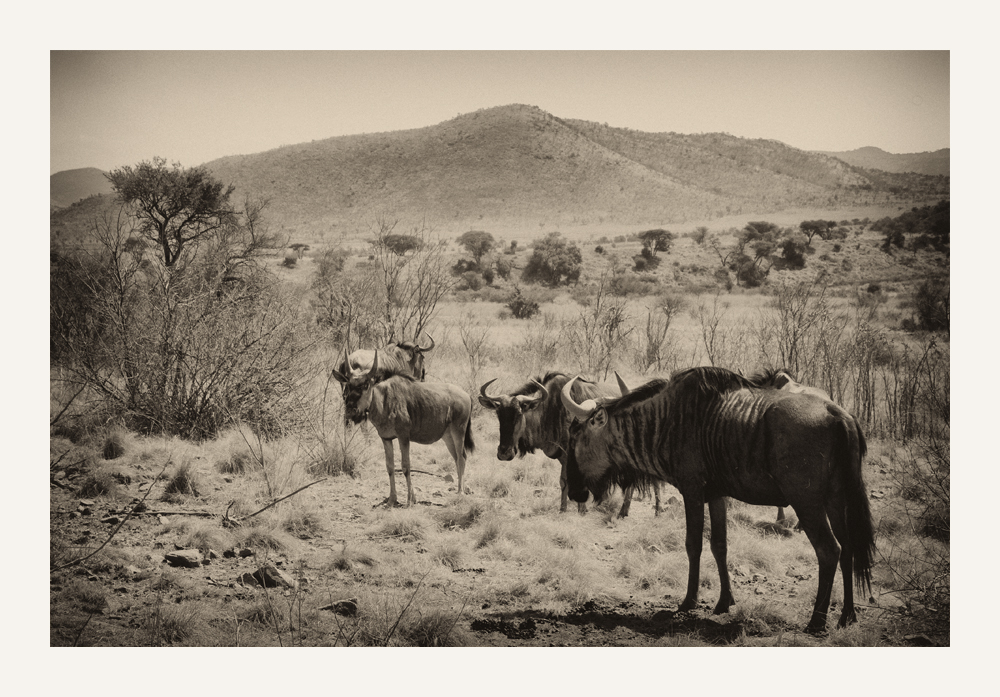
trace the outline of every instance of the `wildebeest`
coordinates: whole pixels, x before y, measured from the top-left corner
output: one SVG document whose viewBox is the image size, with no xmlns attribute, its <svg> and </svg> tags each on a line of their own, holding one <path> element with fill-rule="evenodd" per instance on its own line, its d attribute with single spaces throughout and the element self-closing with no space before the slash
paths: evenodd
<svg viewBox="0 0 1000 697">
<path fill-rule="evenodd" d="M 833 401 L 827 392 L 819 388 L 798 383 L 787 369 L 781 368 L 775 370 L 771 370 L 756 374 L 750 377 L 750 381 L 762 387 L 771 387 L 792 393 L 809 395 L 833 403 Z M 779 507 L 777 511 L 777 521 L 782 523 L 785 519 L 784 509 Z"/>
<path fill-rule="evenodd" d="M 835 404 L 804 395 L 757 387 L 745 378 L 722 368 L 696 368 L 678 372 L 669 380 L 654 380 L 615 400 L 577 403 L 571 392 L 576 379 L 567 381 L 561 393 L 566 410 L 580 420 L 571 425 L 567 456 L 567 476 L 570 498 L 585 501 L 589 490 L 599 502 L 612 485 L 646 487 L 656 481 L 666 481 L 677 487 L 684 499 L 689 573 L 686 595 L 679 610 L 691 610 L 697 603 L 705 502 L 710 507 L 711 549 L 719 571 L 721 590 L 715 613 L 724 613 L 734 604 L 726 561 L 726 496 L 757 505 L 792 506 L 817 554 L 819 566 L 818 593 L 807 631 L 824 632 L 838 558 L 843 576 L 844 600 L 839 626 L 856 621 L 852 580 L 859 591 L 870 590 L 875 538 L 861 466 L 867 445 L 856 419 Z"/>
<path fill-rule="evenodd" d="M 333 370 L 334 377 L 344 385 L 345 416 L 358 425 L 367 418 L 375 428 L 383 442 L 390 485 L 388 504 L 392 508 L 397 502 L 394 473 L 393 440 L 398 439 L 401 456 L 401 464 L 407 485 L 407 506 L 417 501 L 411 482 L 409 450 L 410 443 L 431 444 L 442 439 L 456 463 L 458 492 L 464 494 L 464 472 L 467 453 L 472 453 L 475 447 L 471 429 L 471 397 L 459 387 L 446 383 L 424 383 L 409 375 L 392 375 L 378 382 L 380 355 L 376 350 L 371 368 L 365 373 L 353 373 L 349 376 Z"/>
<path fill-rule="evenodd" d="M 500 438 L 497 453 L 498 460 L 510 461 L 517 455 L 521 457 L 540 448 L 548 458 L 559 460 L 561 466 L 560 481 L 561 495 L 560 512 L 567 511 L 569 498 L 566 483 L 565 445 L 568 437 L 569 418 L 558 394 L 569 378 L 566 374 L 549 371 L 540 381 L 533 379 L 512 393 L 495 396 L 488 395 L 486 390 L 496 379 L 490 380 L 481 386 L 480 403 L 497 414 Z M 585 399 L 616 396 L 613 388 L 578 379 L 573 389 L 575 399 Z M 628 515 L 632 492 L 626 491 L 623 505 L 619 513 L 620 518 Z M 587 510 L 585 499 L 578 502 L 578 511 L 585 514 Z M 659 497 L 657 488 L 656 515 L 660 512 Z"/>
<path fill-rule="evenodd" d="M 379 350 L 380 370 L 383 378 L 392 374 L 409 375 L 421 381 L 425 379 L 424 353 L 431 351 L 435 345 L 434 339 L 428 334 L 430 341 L 429 346 L 420 346 L 416 341 L 410 342 L 406 341 L 389 344 Z M 374 351 L 367 349 L 358 349 L 349 355 L 344 357 L 337 369 L 342 376 L 349 376 L 355 373 L 367 373 L 371 368 L 373 363 Z"/>
</svg>

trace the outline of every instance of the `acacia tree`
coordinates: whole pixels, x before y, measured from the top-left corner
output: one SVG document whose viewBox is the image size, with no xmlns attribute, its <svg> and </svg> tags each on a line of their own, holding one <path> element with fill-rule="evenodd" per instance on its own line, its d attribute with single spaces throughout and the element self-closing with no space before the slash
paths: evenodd
<svg viewBox="0 0 1000 697">
<path fill-rule="evenodd" d="M 654 258 L 659 251 L 668 252 L 675 237 L 674 233 L 664 229 L 652 229 L 640 233 L 638 237 L 643 243 L 644 248 L 650 249 L 650 256 Z"/>
<path fill-rule="evenodd" d="M 522 279 L 526 282 L 539 282 L 553 286 L 578 282 L 581 271 L 582 255 L 577 245 L 562 238 L 560 232 L 551 232 L 542 240 L 535 243 L 534 249 L 522 274 Z"/>
<path fill-rule="evenodd" d="M 458 244 L 466 249 L 468 253 L 472 256 L 477 266 L 481 267 L 483 257 L 495 248 L 496 244 L 493 234 L 483 231 L 468 231 L 460 236 L 457 240 Z"/>
<path fill-rule="evenodd" d="M 235 213 L 229 201 L 234 185 L 225 186 L 202 167 L 184 169 L 178 162 L 168 167 L 166 159 L 155 156 L 152 161 L 144 161 L 135 166 L 123 166 L 105 175 L 121 201 L 130 208 L 139 222 L 139 233 L 155 243 L 163 255 L 164 265 L 170 268 L 176 264 L 187 244 L 206 236 L 231 223 Z"/>
</svg>

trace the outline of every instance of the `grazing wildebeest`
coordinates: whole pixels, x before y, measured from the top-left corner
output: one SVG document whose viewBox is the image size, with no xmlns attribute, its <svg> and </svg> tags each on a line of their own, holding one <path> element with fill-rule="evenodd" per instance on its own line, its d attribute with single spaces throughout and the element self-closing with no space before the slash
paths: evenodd
<svg viewBox="0 0 1000 697">
<path fill-rule="evenodd" d="M 487 395 L 486 389 L 497 379 L 491 380 L 482 385 L 479 401 L 485 408 L 495 411 L 498 417 L 500 437 L 497 453 L 498 460 L 509 461 L 540 449 L 549 458 L 558 460 L 561 466 L 560 481 L 561 494 L 560 513 L 567 510 L 569 498 L 566 483 L 565 447 L 569 420 L 558 393 L 569 378 L 563 373 L 549 372 L 539 381 L 533 379 L 512 393 L 496 396 Z M 586 399 L 615 396 L 613 388 L 578 379 L 573 390 L 577 399 Z M 632 493 L 627 490 L 619 517 L 627 517 Z M 578 502 L 578 513 L 587 513 L 586 500 Z M 658 488 L 656 514 L 660 512 Z"/>
<path fill-rule="evenodd" d="M 435 345 L 433 338 L 428 334 L 431 343 L 427 346 L 420 346 L 416 341 L 391 343 L 379 350 L 380 358 L 380 370 L 383 378 L 392 374 L 409 375 L 421 381 L 425 379 L 424 353 L 431 351 Z M 373 362 L 374 351 L 367 349 L 358 349 L 349 355 L 344 357 L 337 369 L 344 376 L 349 376 L 355 373 L 365 373 L 370 370 Z"/>
<path fill-rule="evenodd" d="M 431 444 L 442 439 L 456 463 L 458 492 L 464 494 L 464 472 L 467 453 L 472 453 L 475 447 L 471 429 L 471 397 L 459 387 L 446 383 L 424 383 L 409 375 L 392 375 L 378 382 L 380 355 L 376 350 L 371 369 L 366 373 L 353 373 L 349 377 L 334 369 L 333 376 L 344 385 L 346 417 L 358 425 L 367 418 L 375 428 L 383 442 L 390 485 L 388 504 L 392 508 L 397 502 L 394 473 L 393 440 L 399 439 L 402 467 L 407 486 L 407 506 L 417 501 L 411 483 L 409 450 L 410 443 Z"/>
<path fill-rule="evenodd" d="M 577 403 L 571 393 L 576 379 L 567 381 L 561 393 L 567 411 L 580 420 L 571 425 L 567 456 L 567 476 L 570 498 L 584 501 L 590 491 L 599 502 L 612 485 L 646 487 L 654 481 L 666 481 L 677 487 L 684 499 L 689 572 L 686 596 L 678 609 L 691 610 L 697 603 L 705 502 L 710 507 L 711 549 L 720 574 L 720 597 L 714 612 L 723 613 L 734 604 L 726 561 L 726 496 L 757 505 L 792 506 L 817 554 L 819 566 L 818 593 L 807 631 L 824 632 L 838 559 L 843 576 L 844 600 L 839 626 L 856 621 L 852 580 L 860 591 L 871 588 L 874 535 L 862 468 L 866 443 L 856 419 L 835 404 L 804 395 L 757 387 L 744 377 L 720 368 L 696 368 L 678 372 L 669 380 L 654 380 L 615 400 Z"/>
</svg>

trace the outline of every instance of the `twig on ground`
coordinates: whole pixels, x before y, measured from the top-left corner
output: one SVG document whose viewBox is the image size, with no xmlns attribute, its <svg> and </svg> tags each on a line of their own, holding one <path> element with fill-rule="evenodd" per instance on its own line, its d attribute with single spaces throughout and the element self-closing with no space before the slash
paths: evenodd
<svg viewBox="0 0 1000 697">
<path fill-rule="evenodd" d="M 134 515 L 135 509 L 145 502 L 146 499 L 152 491 L 156 483 L 164 473 L 173 460 L 169 459 L 159 473 L 147 490 L 145 494 L 138 504 L 132 507 L 126 515 L 113 530 L 105 541 L 96 549 L 92 552 L 80 558 L 50 569 L 50 573 L 58 571 L 79 564 L 95 555 L 103 549 L 117 534 L 128 520 Z"/>
</svg>

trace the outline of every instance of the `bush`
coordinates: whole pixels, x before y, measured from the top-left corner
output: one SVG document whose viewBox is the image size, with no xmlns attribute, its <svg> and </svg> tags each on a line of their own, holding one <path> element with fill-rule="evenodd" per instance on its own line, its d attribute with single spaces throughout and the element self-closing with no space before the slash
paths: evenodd
<svg viewBox="0 0 1000 697">
<path fill-rule="evenodd" d="M 468 290 L 477 291 L 483 287 L 483 278 L 479 273 L 472 271 L 463 273 L 456 289 L 459 290 Z"/>
<path fill-rule="evenodd" d="M 577 282 L 581 273 L 582 255 L 578 247 L 573 243 L 564 240 L 559 232 L 553 232 L 543 239 L 535 243 L 533 252 L 522 274 L 522 279 L 526 282 L 537 282 L 552 286 Z"/>
<path fill-rule="evenodd" d="M 602 255 L 606 252 L 603 246 L 599 245 L 595 247 L 595 253 Z"/>
<path fill-rule="evenodd" d="M 514 317 L 518 319 L 529 319 L 537 315 L 540 311 L 539 303 L 524 298 L 519 287 L 515 286 L 514 292 L 506 303 L 506 306 Z"/>
<path fill-rule="evenodd" d="M 948 331 L 950 327 L 950 292 L 947 286 L 942 281 L 926 281 L 916 290 L 915 303 L 920 328 L 929 331 Z"/>
</svg>

